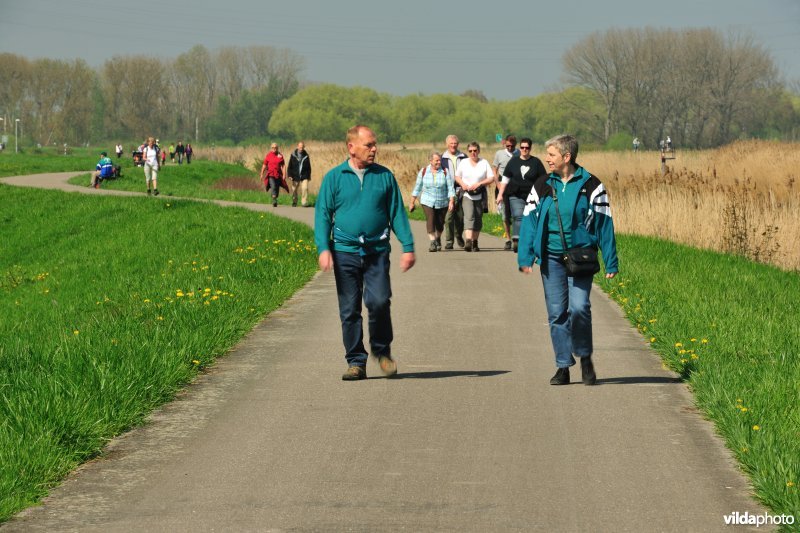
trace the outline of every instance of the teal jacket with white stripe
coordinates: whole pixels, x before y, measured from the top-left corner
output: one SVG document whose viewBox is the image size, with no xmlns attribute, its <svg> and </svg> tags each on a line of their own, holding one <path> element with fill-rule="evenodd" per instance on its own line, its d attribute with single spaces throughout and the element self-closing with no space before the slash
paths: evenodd
<svg viewBox="0 0 800 533">
<path fill-rule="evenodd" d="M 568 247 L 592 247 L 600 249 L 606 273 L 615 273 L 619 270 L 613 221 L 607 192 L 598 178 L 592 175 L 582 167 L 577 166 L 574 176 L 575 186 L 567 188 L 573 193 L 567 197 L 559 196 L 559 202 L 566 202 L 574 206 L 568 219 L 562 219 L 565 233 L 569 233 Z M 554 174 L 538 179 L 528 197 L 521 226 L 518 253 L 518 266 L 529 267 L 536 263 L 540 263 L 545 251 L 548 251 L 548 229 L 551 222 L 549 218 L 553 203 L 552 194 L 552 186 L 562 183 L 560 177 Z"/>
<path fill-rule="evenodd" d="M 375 163 L 366 168 L 362 183 L 347 161 L 332 169 L 324 176 L 316 201 L 314 234 L 318 254 L 330 250 L 371 255 L 391 250 L 388 230 L 393 231 L 401 244 L 403 252 L 414 252 L 413 237 L 400 190 L 393 173 L 387 168 Z"/>
</svg>

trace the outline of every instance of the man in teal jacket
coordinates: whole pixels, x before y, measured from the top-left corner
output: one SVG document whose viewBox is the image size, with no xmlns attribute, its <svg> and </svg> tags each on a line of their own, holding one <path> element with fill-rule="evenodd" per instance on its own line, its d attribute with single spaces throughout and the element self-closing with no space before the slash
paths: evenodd
<svg viewBox="0 0 800 533">
<path fill-rule="evenodd" d="M 321 271 L 334 271 L 346 359 L 349 367 L 341 378 L 348 381 L 366 379 L 367 353 L 363 343 L 361 297 L 368 310 L 371 355 L 378 358 L 382 370 L 387 376 L 396 374 L 397 368 L 391 353 L 393 334 L 390 310 L 391 289 L 389 275 L 390 232 L 393 231 L 403 247 L 400 268 L 404 272 L 413 267 L 415 260 L 413 238 L 397 181 L 390 170 L 374 162 L 377 151 L 377 141 L 374 133 L 369 127 L 358 125 L 347 131 L 347 146 L 350 157 L 347 161 L 332 169 L 324 176 L 315 206 L 315 243 L 318 250 Z"/>
</svg>

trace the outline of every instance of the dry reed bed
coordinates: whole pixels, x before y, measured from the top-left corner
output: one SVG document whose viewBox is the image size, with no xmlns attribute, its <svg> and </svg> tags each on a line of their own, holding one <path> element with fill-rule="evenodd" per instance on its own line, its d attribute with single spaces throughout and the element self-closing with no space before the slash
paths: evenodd
<svg viewBox="0 0 800 533">
<path fill-rule="evenodd" d="M 591 152 L 579 154 L 579 162 L 603 180 L 611 194 L 616 226 L 620 232 L 654 236 L 694 246 L 721 251 L 736 251 L 789 270 L 800 270 L 800 198 L 798 178 L 800 174 L 800 144 L 745 140 L 714 150 L 684 152 L 678 151 L 674 160 L 667 160 L 668 172 L 662 176 L 659 152 Z M 407 199 L 418 170 L 426 161 L 432 145 L 380 145 L 378 161 L 394 171 Z M 306 145 L 314 163 L 310 191 L 317 192 L 323 173 L 346 159 L 345 143 L 327 143 L 308 141 Z M 268 145 L 237 148 L 217 148 L 214 155 L 217 160 L 241 163 L 252 169 L 259 169 Z M 491 161 L 497 145 L 483 146 L 482 155 Z M 543 147 L 536 144 L 533 153 L 543 160 Z M 201 157 L 212 157 L 210 152 L 201 153 Z M 287 156 L 293 147 L 283 147 Z"/>
</svg>

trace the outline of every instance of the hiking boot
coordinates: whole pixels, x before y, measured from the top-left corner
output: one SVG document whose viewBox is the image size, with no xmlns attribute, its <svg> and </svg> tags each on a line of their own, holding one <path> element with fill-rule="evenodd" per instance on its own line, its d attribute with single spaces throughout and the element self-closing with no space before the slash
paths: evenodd
<svg viewBox="0 0 800 533">
<path fill-rule="evenodd" d="M 153 194 L 154 196 L 158 196 L 159 194 L 159 193 L 158 189 L 154 189 Z"/>
<path fill-rule="evenodd" d="M 582 381 L 584 385 L 594 385 L 596 382 L 596 375 L 591 357 L 590 356 L 580 358 L 581 363 L 581 367 Z"/>
<path fill-rule="evenodd" d="M 511 241 L 506 241 L 504 247 L 504 251 L 511 251 L 512 249 L 512 245 Z"/>
<path fill-rule="evenodd" d="M 441 243 L 441 239 L 440 237 L 434 240 L 437 248 L 437 251 L 441 251 L 442 247 Z"/>
<path fill-rule="evenodd" d="M 342 380 L 348 381 L 363 380 L 367 378 L 366 371 L 365 367 L 357 366 L 350 366 L 347 370 L 342 376 Z"/>
<path fill-rule="evenodd" d="M 395 361 L 389 355 L 379 356 L 379 364 L 382 371 L 387 377 L 394 376 L 397 372 L 397 366 Z"/>
<path fill-rule="evenodd" d="M 569 368 L 558 368 L 556 374 L 552 377 L 550 381 L 550 385 L 566 385 L 570 383 Z"/>
<path fill-rule="evenodd" d="M 464 248 L 465 246 L 465 241 L 461 236 L 457 236 L 456 239 L 458 246 Z"/>
<path fill-rule="evenodd" d="M 445 245 L 445 250 L 453 250 L 454 246 L 452 242 L 447 242 Z"/>
<path fill-rule="evenodd" d="M 295 198 L 292 203 L 292 207 L 297 207 L 297 201 Z"/>
<path fill-rule="evenodd" d="M 438 251 L 438 248 L 436 244 L 435 240 L 431 240 L 433 241 L 430 241 L 429 252 L 434 252 Z"/>
<path fill-rule="evenodd" d="M 147 195 L 151 195 L 151 189 L 147 189 Z"/>
<path fill-rule="evenodd" d="M 472 252 L 472 240 L 467 240 L 463 246 L 464 247 L 464 251 L 468 252 Z"/>
<path fill-rule="evenodd" d="M 515 253 L 519 252 L 518 251 L 518 239 L 514 239 L 512 243 L 512 251 Z"/>
<path fill-rule="evenodd" d="M 273 198 L 272 206 L 275 207 L 277 207 L 278 204 L 277 199 Z"/>
<path fill-rule="evenodd" d="M 480 250 L 478 246 L 478 240 L 473 240 L 472 243 L 472 248 L 473 252 L 479 252 Z"/>
</svg>

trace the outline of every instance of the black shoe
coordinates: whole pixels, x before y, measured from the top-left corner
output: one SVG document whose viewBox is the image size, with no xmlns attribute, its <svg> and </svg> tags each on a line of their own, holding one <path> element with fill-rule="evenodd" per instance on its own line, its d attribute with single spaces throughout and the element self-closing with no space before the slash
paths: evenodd
<svg viewBox="0 0 800 533">
<path fill-rule="evenodd" d="M 435 241 L 433 239 L 431 242 L 430 240 L 429 252 L 434 252 L 438 251 L 438 248 Z"/>
<path fill-rule="evenodd" d="M 594 385 L 596 382 L 596 375 L 592 361 L 590 356 L 580 358 L 581 363 L 581 367 L 582 381 L 584 385 Z"/>
<path fill-rule="evenodd" d="M 158 196 L 159 194 L 159 193 L 158 189 L 154 189 L 153 194 L 154 196 Z"/>
<path fill-rule="evenodd" d="M 445 250 L 453 250 L 454 247 L 452 242 L 447 242 L 445 245 Z"/>
<path fill-rule="evenodd" d="M 478 240 L 473 240 L 472 243 L 472 251 L 475 252 L 479 252 L 480 250 L 478 246 Z"/>
<path fill-rule="evenodd" d="M 519 252 L 518 251 L 518 240 L 516 239 L 514 239 L 512 245 L 512 251 L 515 253 Z"/>
<path fill-rule="evenodd" d="M 569 368 L 558 368 L 556 374 L 552 377 L 550 381 L 550 385 L 565 385 L 570 383 Z"/>
<path fill-rule="evenodd" d="M 504 250 L 507 251 L 511 251 L 512 249 L 512 244 L 510 241 L 506 241 L 504 246 Z"/>
<path fill-rule="evenodd" d="M 147 195 L 151 195 L 151 189 L 147 189 Z"/>
<path fill-rule="evenodd" d="M 458 245 L 459 246 L 463 248 L 465 247 L 465 241 L 462 237 L 458 236 L 460 237 L 456 237 L 456 241 Z"/>
<path fill-rule="evenodd" d="M 441 240 L 441 238 L 437 238 L 434 242 L 436 243 L 437 251 L 441 251 L 442 247 Z"/>
<path fill-rule="evenodd" d="M 273 199 L 272 207 L 273 205 L 273 207 L 277 207 L 278 203 L 276 199 Z"/>
<path fill-rule="evenodd" d="M 472 240 L 467 240 L 463 246 L 465 252 L 472 252 Z"/>
</svg>

